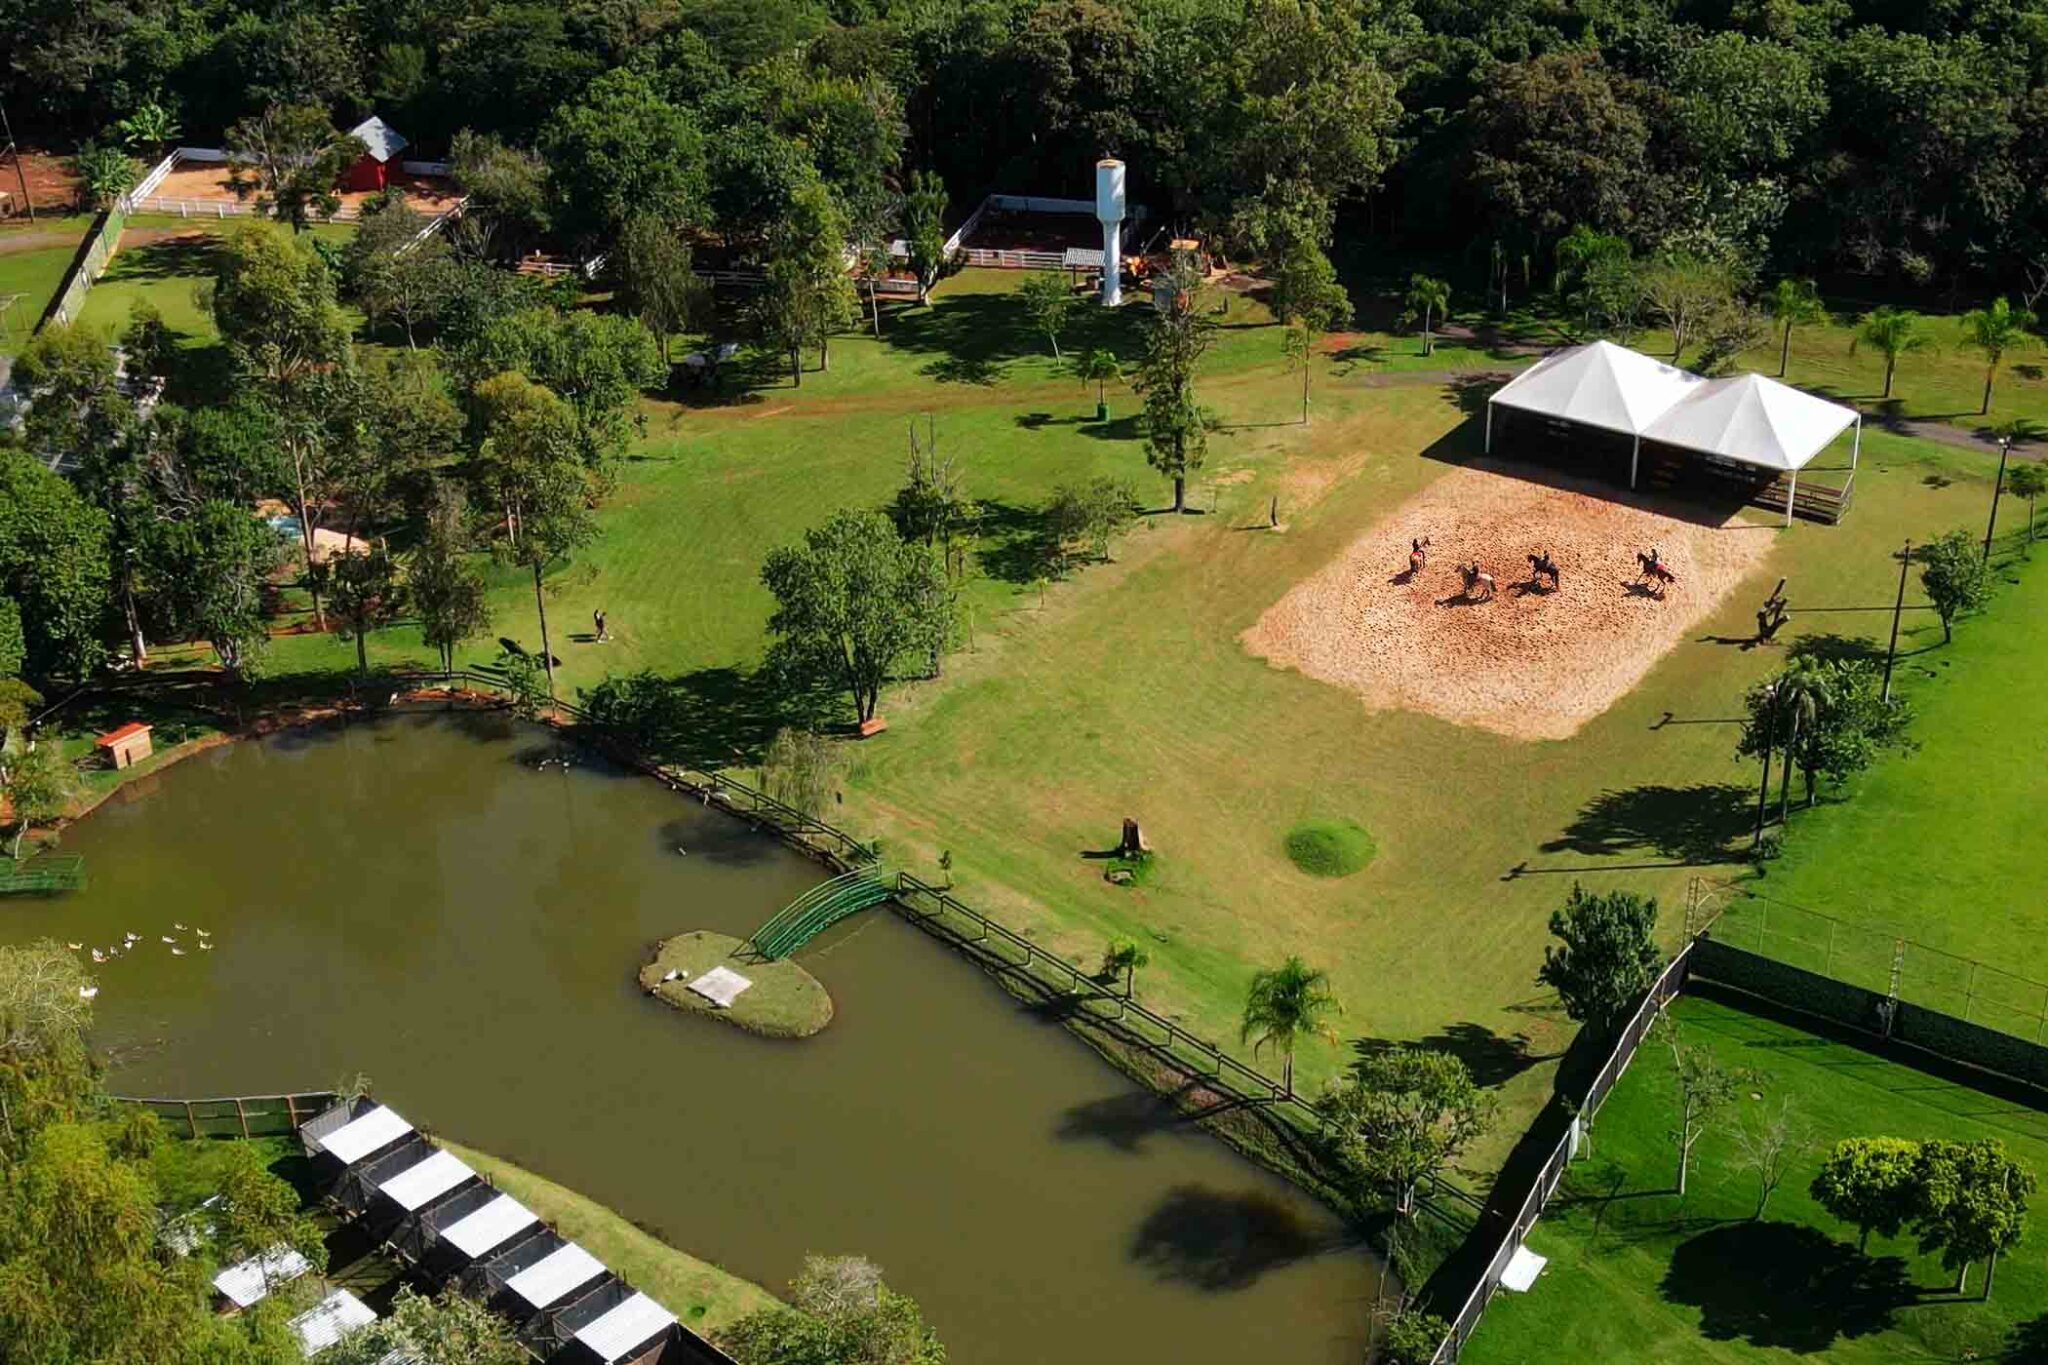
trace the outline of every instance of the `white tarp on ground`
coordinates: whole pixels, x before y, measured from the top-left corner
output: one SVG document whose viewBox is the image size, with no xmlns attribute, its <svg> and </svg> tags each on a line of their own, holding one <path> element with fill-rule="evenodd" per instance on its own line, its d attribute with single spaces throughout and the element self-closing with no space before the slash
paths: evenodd
<svg viewBox="0 0 2048 1365">
<path fill-rule="evenodd" d="M 502 1195 L 441 1231 L 440 1239 L 453 1245 L 473 1260 L 478 1258 L 538 1221 L 536 1215 L 510 1196 Z"/>
<path fill-rule="evenodd" d="M 298 1336 L 304 1355 L 311 1357 L 332 1346 L 350 1333 L 376 1321 L 377 1314 L 346 1290 L 335 1290 L 330 1296 L 312 1309 L 290 1320 L 290 1326 Z"/>
<path fill-rule="evenodd" d="M 320 1141 L 320 1147 L 346 1164 L 351 1165 L 414 1130 L 411 1124 L 389 1108 L 381 1105 L 337 1130 Z"/>
<path fill-rule="evenodd" d="M 544 1308 L 572 1290 L 605 1273 L 605 1267 L 577 1244 L 570 1242 L 507 1281 L 507 1287 L 536 1309 Z"/>
<path fill-rule="evenodd" d="M 220 1271 L 213 1280 L 213 1287 L 238 1308 L 246 1308 L 266 1298 L 272 1288 L 300 1277 L 311 1269 L 310 1261 L 295 1249 L 279 1246 L 259 1257 L 248 1259 Z"/>
<path fill-rule="evenodd" d="M 1697 375 L 1603 340 L 1553 353 L 1519 374 L 1492 396 L 1490 403 L 1538 413 L 1629 435 L 1643 435 L 1651 423 L 1706 380 Z"/>
<path fill-rule="evenodd" d="M 1856 411 L 1753 373 L 1706 381 L 1658 418 L 1643 434 L 1646 439 L 1782 472 L 1800 469 L 1858 420 Z"/>
<path fill-rule="evenodd" d="M 675 1316 L 643 1293 L 637 1293 L 576 1332 L 576 1340 L 592 1351 L 604 1365 L 611 1365 L 671 1326 L 676 1321 Z"/>
<path fill-rule="evenodd" d="M 1502 1274 L 1500 1282 L 1502 1287 L 1518 1292 L 1527 1292 L 1547 1263 L 1547 1258 L 1532 1252 L 1524 1245 L 1519 1246 Z"/>
<path fill-rule="evenodd" d="M 474 1178 L 473 1170 L 453 1154 L 437 1149 L 432 1155 L 383 1182 L 379 1190 L 409 1213 Z"/>
<path fill-rule="evenodd" d="M 722 1008 L 729 1008 L 738 995 L 751 987 L 752 983 L 750 979 L 721 965 L 714 968 L 690 983 L 687 989 L 711 1001 Z"/>
<path fill-rule="evenodd" d="M 1798 470 L 1859 419 L 1856 411 L 1753 373 L 1711 380 L 1603 340 L 1548 355 L 1499 389 L 1488 402 L 1786 473 Z"/>
</svg>

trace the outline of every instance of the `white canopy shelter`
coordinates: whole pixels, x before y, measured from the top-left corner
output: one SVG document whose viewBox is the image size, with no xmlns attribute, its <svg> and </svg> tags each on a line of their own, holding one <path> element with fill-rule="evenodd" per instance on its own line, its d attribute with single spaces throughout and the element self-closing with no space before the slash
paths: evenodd
<svg viewBox="0 0 2048 1365">
<path fill-rule="evenodd" d="M 451 1153 L 437 1149 L 432 1155 L 383 1182 L 379 1189 L 408 1213 L 412 1212 L 474 1178 L 474 1171 Z"/>
<path fill-rule="evenodd" d="M 604 1365 L 612 1365 L 677 1322 L 675 1316 L 643 1293 L 636 1292 L 633 1296 L 589 1323 L 576 1333 L 576 1340 L 592 1351 Z"/>
<path fill-rule="evenodd" d="M 320 1147 L 347 1165 L 351 1165 L 413 1131 L 412 1125 L 388 1107 L 380 1105 L 320 1140 Z"/>
<path fill-rule="evenodd" d="M 607 1268 L 577 1244 L 568 1243 L 508 1280 L 506 1286 L 535 1309 L 544 1309 L 571 1291 L 605 1273 Z"/>
<path fill-rule="evenodd" d="M 1485 449 L 1492 449 L 1493 410 L 1496 405 L 1627 435 L 1631 438 L 1630 487 L 1636 486 L 1642 441 L 1647 440 L 1790 476 L 1785 517 L 1791 521 L 1799 471 L 1852 424 L 1856 433 L 1850 467 L 1852 478 L 1860 453 L 1861 414 L 1852 408 L 1825 400 L 1754 373 L 1711 380 L 1603 340 L 1550 354 L 1514 378 L 1488 399 Z"/>
<path fill-rule="evenodd" d="M 444 1229 L 439 1236 L 474 1260 L 502 1244 L 537 1221 L 536 1215 L 509 1195 L 499 1195 L 495 1200 Z"/>
</svg>

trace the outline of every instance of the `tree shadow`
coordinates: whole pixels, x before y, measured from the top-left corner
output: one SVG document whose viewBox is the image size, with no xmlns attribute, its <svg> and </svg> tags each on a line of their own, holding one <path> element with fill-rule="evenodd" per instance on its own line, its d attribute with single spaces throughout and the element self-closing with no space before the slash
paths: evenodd
<svg viewBox="0 0 2048 1365">
<path fill-rule="evenodd" d="M 1151 1269 L 1160 1278 L 1212 1293 L 1244 1290 L 1265 1274 L 1342 1247 L 1344 1239 L 1329 1228 L 1315 1226 L 1294 1206 L 1265 1193 L 1221 1190 L 1199 1185 L 1181 1185 L 1168 1192 L 1141 1223 L 1130 1246 L 1130 1260 Z"/>
<path fill-rule="evenodd" d="M 1791 643 L 1787 653 L 1790 660 L 1809 659 L 1823 663 L 1846 662 L 1881 662 L 1886 652 L 1873 640 L 1862 637 L 1851 637 L 1833 633 L 1800 636 Z"/>
<path fill-rule="evenodd" d="M 1706 864 L 1727 861 L 1733 856 L 1732 844 L 1751 827 L 1750 793 L 1741 786 L 1719 783 L 1700 783 L 1685 787 L 1652 784 L 1626 790 L 1604 792 L 1587 804 L 1558 837 L 1540 846 L 1544 853 L 1574 853 L 1590 857 L 1612 857 L 1645 851 L 1686 863 Z"/>
<path fill-rule="evenodd" d="M 1136 1153 L 1142 1150 L 1147 1140 L 1157 1134 L 1189 1126 L 1189 1122 L 1165 1098 L 1146 1091 L 1132 1091 L 1074 1105 L 1062 1114 L 1054 1132 L 1061 1141 L 1098 1140 L 1120 1152 Z"/>
<path fill-rule="evenodd" d="M 1441 1032 L 1411 1040 L 1359 1038 L 1351 1046 L 1359 1060 L 1382 1054 L 1404 1045 L 1451 1054 L 1463 1061 L 1477 1084 L 1488 1089 L 1498 1086 L 1540 1062 L 1556 1059 L 1560 1054 L 1537 1055 L 1530 1052 L 1530 1040 L 1524 1034 L 1504 1035 L 1470 1021 L 1448 1025 Z"/>
<path fill-rule="evenodd" d="M 1999 1359 L 2006 1365 L 2048 1365 L 2048 1313 L 2015 1325 Z"/>
<path fill-rule="evenodd" d="M 779 855 L 782 847 L 774 837 L 746 821 L 720 818 L 699 821 L 674 820 L 661 823 L 654 836 L 660 847 L 681 856 L 705 859 L 720 866 L 743 867 L 752 865 Z"/>
<path fill-rule="evenodd" d="M 1889 1329 L 1896 1309 L 1915 1298 L 1899 1257 L 1868 1257 L 1808 1226 L 1779 1222 L 1743 1222 L 1717 1226 L 1677 1246 L 1660 1289 L 1665 1300 L 1700 1308 L 1702 1335 L 1717 1341 L 1743 1340 L 1754 1347 L 1808 1353 L 1824 1350 L 1840 1338 L 1859 1338 Z"/>
<path fill-rule="evenodd" d="M 978 529 L 985 539 L 976 553 L 976 562 L 989 577 L 1017 586 L 1056 576 L 1059 554 L 1043 509 L 992 500 L 981 503 Z"/>
<path fill-rule="evenodd" d="M 666 678 L 649 671 L 607 679 L 579 696 L 594 725 L 628 740 L 640 751 L 655 760 L 711 768 L 754 763 L 778 729 L 793 725 L 818 725 L 837 715 L 845 703 L 836 689 L 815 680 L 796 678 L 766 669 L 747 672 L 729 667 L 714 667 Z"/>
</svg>

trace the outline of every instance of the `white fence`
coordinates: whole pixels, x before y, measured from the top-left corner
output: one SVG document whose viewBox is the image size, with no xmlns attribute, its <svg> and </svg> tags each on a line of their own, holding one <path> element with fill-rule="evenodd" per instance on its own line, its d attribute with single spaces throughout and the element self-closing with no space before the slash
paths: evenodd
<svg viewBox="0 0 2048 1365">
<path fill-rule="evenodd" d="M 122 207 L 124 212 L 134 212 L 134 203 L 149 196 L 178 163 L 179 151 L 173 150 L 142 177 L 123 199 Z"/>
</svg>

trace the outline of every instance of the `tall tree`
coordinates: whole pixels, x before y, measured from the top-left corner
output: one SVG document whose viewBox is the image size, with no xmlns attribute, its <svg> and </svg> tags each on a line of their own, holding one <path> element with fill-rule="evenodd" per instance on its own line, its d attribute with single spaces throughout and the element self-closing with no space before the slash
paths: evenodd
<svg viewBox="0 0 2048 1365">
<path fill-rule="evenodd" d="M 1952 640 L 1952 624 L 1958 616 L 1979 609 L 1989 597 L 1990 579 L 1988 569 L 1976 543 L 1967 531 L 1954 530 L 1922 546 L 1914 553 L 1921 565 L 1921 583 L 1943 626 L 1945 643 Z"/>
<path fill-rule="evenodd" d="M 407 594 L 396 564 L 382 547 L 372 545 L 334 556 L 327 565 L 331 607 L 355 642 L 358 672 L 367 674 L 367 634 L 397 620 L 405 609 Z"/>
<path fill-rule="evenodd" d="M 1970 310 L 1962 318 L 1963 345 L 1982 354 L 1986 361 L 1985 379 L 1980 407 L 1980 415 L 1989 413 L 1996 375 L 2007 354 L 2032 348 L 2036 343 L 2031 331 L 2037 320 L 2032 312 L 2013 308 L 2004 296 L 1995 299 L 1989 307 Z"/>
<path fill-rule="evenodd" d="M 521 1365 L 530 1358 L 519 1343 L 509 1319 L 451 1287 L 432 1297 L 406 1287 L 401 1287 L 387 1315 L 349 1335 L 323 1353 L 329 1365 L 377 1365 L 397 1358 L 423 1365 Z"/>
<path fill-rule="evenodd" d="M 829 367 L 829 335 L 850 325 L 854 314 L 852 289 L 843 258 L 847 232 L 846 218 L 827 187 L 815 181 L 796 191 L 787 216 L 771 231 L 765 285 L 759 299 L 759 319 L 763 336 L 789 354 L 794 382 L 801 384 L 803 350 L 817 346 L 821 371 Z"/>
<path fill-rule="evenodd" d="M 1650 263 L 1639 276 L 1644 298 L 1652 314 L 1663 322 L 1673 342 L 1672 358 L 1675 364 L 1688 342 L 1714 312 L 1730 308 L 1736 297 L 1735 280 L 1726 265 L 1691 252 L 1670 252 Z"/>
<path fill-rule="evenodd" d="M 1408 320 L 1420 326 L 1426 356 L 1433 354 L 1435 342 L 1435 320 L 1447 313 L 1451 289 L 1447 282 L 1422 273 L 1412 275 L 1404 299 L 1405 315 Z"/>
<path fill-rule="evenodd" d="M 171 510 L 152 525 L 146 544 L 146 557 L 157 585 L 156 600 L 170 625 L 182 635 L 205 640 L 214 650 L 221 667 L 234 676 L 245 673 L 268 637 L 263 607 L 265 590 L 280 558 L 280 543 L 272 529 L 243 506 L 218 498 L 205 498 L 192 508 Z"/>
<path fill-rule="evenodd" d="M 1858 1228 L 1858 1252 L 1866 1250 L 1871 1232 L 1895 1238 L 1920 1207 L 1921 1193 L 1918 1177 L 1920 1143 L 1898 1137 L 1850 1138 L 1835 1143 L 1810 1185 L 1810 1196 L 1831 1215 Z"/>
<path fill-rule="evenodd" d="M 407 563 L 407 581 L 424 642 L 439 653 L 443 673 L 452 672 L 456 647 L 487 632 L 492 620 L 483 576 L 470 557 L 472 544 L 467 501 L 459 484 L 436 482 L 427 507 L 423 532 Z"/>
<path fill-rule="evenodd" d="M 417 346 L 417 328 L 431 324 L 440 313 L 447 282 L 449 246 L 442 234 L 424 235 L 429 221 L 397 197 L 365 212 L 341 254 L 341 282 L 351 297 L 360 305 L 372 326 L 395 323 L 403 330 L 408 348 Z"/>
<path fill-rule="evenodd" d="M 920 169 L 912 172 L 904 201 L 903 220 L 909 263 L 917 282 L 919 304 L 928 305 L 931 292 L 946 264 L 944 222 L 948 201 L 943 184 L 935 172 Z"/>
<path fill-rule="evenodd" d="M 2010 493 L 2025 500 L 2028 508 L 2026 531 L 2026 545 L 2030 548 L 2035 539 L 2036 516 L 2035 511 L 2037 500 L 2048 491 L 2048 466 L 2036 461 L 2015 462 L 2007 474 L 2006 487 Z"/>
<path fill-rule="evenodd" d="M 769 658 L 776 667 L 836 680 L 851 696 L 858 722 L 874 719 L 881 689 L 904 657 L 949 625 L 944 569 L 931 546 L 902 539 L 888 518 L 877 512 L 846 509 L 806 533 L 803 544 L 775 549 L 764 562 L 761 578 L 777 603 L 768 625 L 775 638 Z"/>
<path fill-rule="evenodd" d="M 52 472 L 25 452 L 0 446 L 0 597 L 12 601 L 20 619 L 24 676 L 41 679 L 53 675 L 84 676 L 106 657 L 102 623 L 110 596 L 109 529 L 105 514 L 82 497 L 70 481 Z"/>
<path fill-rule="evenodd" d="M 23 751 L 10 757 L 0 768 L 0 794 L 6 798 L 14 829 L 9 855 L 19 861 L 27 833 L 36 825 L 54 821 L 65 815 L 81 790 L 77 770 L 56 742 L 30 743 Z"/>
<path fill-rule="evenodd" d="M 691 249 L 672 225 L 647 211 L 630 213 L 606 262 L 621 301 L 654 337 L 663 367 L 670 364 L 672 338 L 678 334 L 699 330 L 708 316 L 711 303 L 710 287 L 694 273 Z"/>
<path fill-rule="evenodd" d="M 1825 320 L 1828 313 L 1812 280 L 1787 277 L 1777 280 L 1765 300 L 1766 310 L 1779 326 L 1781 334 L 1779 377 L 1784 378 L 1787 372 L 1792 335 L 1795 327 L 1817 324 Z"/>
<path fill-rule="evenodd" d="M 1737 1077 L 1720 1063 L 1709 1045 L 1688 1043 L 1683 1039 L 1674 1016 L 1661 1016 L 1658 1022 L 1671 1055 L 1675 1091 L 1673 1139 L 1677 1150 L 1676 1192 L 1681 1200 L 1686 1195 L 1691 1158 L 1697 1142 L 1736 1098 Z"/>
<path fill-rule="evenodd" d="M 1305 425 L 1309 418 L 1310 385 L 1316 337 L 1343 326 L 1352 316 L 1352 304 L 1325 252 L 1311 237 L 1297 236 L 1284 243 L 1270 272 L 1272 277 L 1271 307 L 1285 327 L 1283 350 L 1302 375 L 1302 419 Z"/>
<path fill-rule="evenodd" d="M 1863 316 L 1851 345 L 1852 355 L 1859 346 L 1867 346 L 1879 352 L 1884 359 L 1884 377 L 1881 398 L 1891 398 L 1897 361 L 1904 355 L 1927 349 L 1932 343 L 1923 331 L 1923 321 L 1917 313 L 1887 305 L 1876 308 Z"/>
<path fill-rule="evenodd" d="M 540 653 L 551 699 L 555 694 L 554 662 L 546 617 L 543 569 L 593 539 L 597 530 L 590 508 L 590 475 L 577 449 L 575 417 L 567 404 L 551 391 L 510 370 L 480 384 L 474 393 L 482 436 L 476 460 L 482 486 L 494 504 L 505 510 L 506 534 L 498 543 L 501 555 L 530 569 L 540 635 Z"/>
<path fill-rule="evenodd" d="M 1195 394 L 1195 375 L 1200 362 L 1212 342 L 1214 326 L 1202 299 L 1202 271 L 1192 255 L 1177 256 L 1155 287 L 1155 310 L 1147 332 L 1145 351 L 1133 383 L 1143 397 L 1147 460 L 1150 466 L 1173 481 L 1173 512 L 1184 511 L 1186 478 L 1200 466 L 1206 449 L 1207 420 Z"/>
<path fill-rule="evenodd" d="M 1656 979 L 1661 959 L 1654 938 L 1658 901 L 1628 891 L 1590 892 L 1576 882 L 1564 906 L 1552 914 L 1549 932 L 1562 943 L 1548 947 L 1537 979 L 1559 992 L 1570 1018 L 1588 1025 L 1602 1036 L 1611 1035 Z"/>
<path fill-rule="evenodd" d="M 1912 1222 L 1922 1253 L 1939 1252 L 1945 1266 L 1957 1272 L 1956 1293 L 1966 1292 L 1970 1265 L 1979 1259 L 1988 1262 L 1983 1296 L 1987 1301 L 1992 1293 L 1998 1256 L 2018 1244 L 2024 1234 L 2028 1196 L 2034 1192 L 2037 1180 L 2031 1169 L 2009 1157 L 2001 1141 L 1987 1138 L 1970 1142 L 1932 1141 L 1921 1144 L 1915 1173 L 1921 1200 Z"/>
<path fill-rule="evenodd" d="M 595 238 L 616 233 L 634 214 L 647 214 L 665 223 L 681 223 L 701 213 L 708 187 L 704 139 L 693 114 L 665 99 L 646 76 L 628 67 L 606 71 L 554 115 L 542 137 L 541 148 L 549 163 L 555 198 L 554 220 L 563 227 Z"/>
<path fill-rule="evenodd" d="M 948 1355 L 914 1301 L 888 1288 L 879 1267 L 861 1257 L 811 1257 L 790 1288 L 790 1303 L 752 1312 L 716 1335 L 716 1343 L 742 1365 L 944 1365 Z"/>
<path fill-rule="evenodd" d="M 1282 1054 L 1285 1094 L 1293 1096 L 1293 1066 L 1297 1047 L 1305 1039 L 1316 1036 L 1335 1039 L 1330 1017 L 1343 1011 L 1324 971 L 1310 968 L 1297 956 L 1288 956 L 1279 967 L 1255 972 L 1247 991 L 1240 1027 L 1241 1042 L 1253 1043 L 1256 1053 L 1270 1044 Z"/>
<path fill-rule="evenodd" d="M 1016 296 L 1034 328 L 1046 337 L 1057 363 L 1062 359 L 1058 336 L 1068 323 L 1078 301 L 1063 273 L 1051 271 L 1029 273 L 1016 290 Z"/>
<path fill-rule="evenodd" d="M 230 186 L 241 199 L 253 198 L 260 212 L 290 225 L 295 233 L 305 231 L 314 217 L 333 218 L 342 203 L 335 188 L 345 171 L 367 151 L 360 139 L 336 132 L 325 108 L 316 103 L 272 104 L 234 123 L 227 132 Z"/>
<path fill-rule="evenodd" d="M 1342 1083 L 1319 1098 L 1317 1107 L 1341 1157 L 1373 1184 L 1395 1191 L 1397 1212 L 1403 1217 L 1412 1216 L 1418 1187 L 1452 1161 L 1490 1126 L 1495 1105 L 1476 1085 L 1464 1061 L 1449 1053 L 1410 1046 L 1368 1052 L 1353 1063 Z"/>
</svg>

